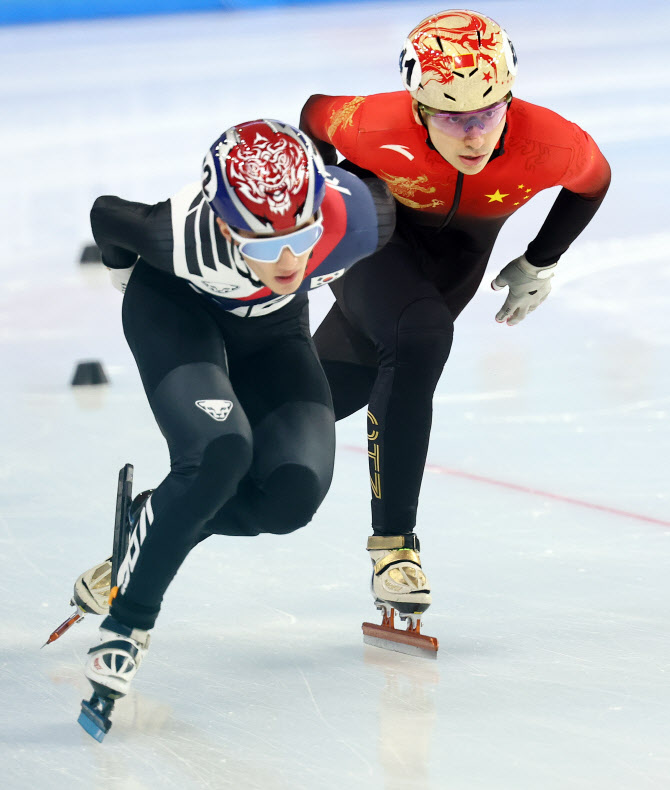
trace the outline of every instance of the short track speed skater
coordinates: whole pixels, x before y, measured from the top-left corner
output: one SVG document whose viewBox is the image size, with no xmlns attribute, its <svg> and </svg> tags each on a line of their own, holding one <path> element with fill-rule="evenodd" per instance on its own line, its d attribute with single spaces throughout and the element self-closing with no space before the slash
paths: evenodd
<svg viewBox="0 0 670 790">
<path fill-rule="evenodd" d="M 373 566 L 371 587 L 376 606 L 382 613 L 383 619 L 380 625 L 365 622 L 362 626 L 365 643 L 378 647 L 433 659 L 437 657 L 438 641 L 435 637 L 426 636 L 420 633 L 421 618 L 431 603 L 431 594 L 425 574 L 421 566 L 419 541 L 415 534 L 391 536 L 370 536 L 367 546 Z M 395 628 L 395 611 L 402 621 L 408 622 L 406 629 Z"/>
</svg>

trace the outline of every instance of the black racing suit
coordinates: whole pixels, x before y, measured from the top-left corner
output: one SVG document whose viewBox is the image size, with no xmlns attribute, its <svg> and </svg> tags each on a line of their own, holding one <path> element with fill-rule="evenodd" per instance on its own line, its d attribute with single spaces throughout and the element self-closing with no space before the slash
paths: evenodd
<svg viewBox="0 0 670 790">
<path fill-rule="evenodd" d="M 324 232 L 308 264 L 305 279 L 297 294 L 278 297 L 257 281 L 235 247 L 223 239 L 198 188 L 190 186 L 169 200 L 152 206 L 128 202 L 114 197 L 98 198 L 92 211 L 92 229 L 106 266 L 132 270 L 123 299 L 123 329 L 137 363 L 148 400 L 170 452 L 170 472 L 153 493 L 143 519 L 136 528 L 136 551 L 126 559 L 127 576 L 119 580 L 120 590 L 111 607 L 111 616 L 127 626 L 148 629 L 154 625 L 165 591 L 192 547 L 208 535 L 286 534 L 308 523 L 326 494 L 332 477 L 335 434 L 331 396 L 309 332 L 307 291 L 337 278 L 353 263 L 383 245 L 393 229 L 394 205 L 384 185 L 374 179 L 366 185 L 353 175 L 331 167 L 331 179 L 323 205 Z"/>
</svg>

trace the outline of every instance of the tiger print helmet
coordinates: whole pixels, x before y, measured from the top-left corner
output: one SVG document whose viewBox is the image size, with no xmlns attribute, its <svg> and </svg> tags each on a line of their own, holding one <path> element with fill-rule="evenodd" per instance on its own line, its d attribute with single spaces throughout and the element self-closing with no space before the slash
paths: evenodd
<svg viewBox="0 0 670 790">
<path fill-rule="evenodd" d="M 279 231 L 288 230 L 308 220 L 317 213 L 325 195 L 326 175 L 322 158 L 307 136 L 296 127 L 274 120 L 261 119 L 243 123 L 229 128 L 211 146 L 204 159 L 202 171 L 202 190 L 214 214 L 235 228 L 251 231 L 260 235 L 271 235 Z"/>
</svg>

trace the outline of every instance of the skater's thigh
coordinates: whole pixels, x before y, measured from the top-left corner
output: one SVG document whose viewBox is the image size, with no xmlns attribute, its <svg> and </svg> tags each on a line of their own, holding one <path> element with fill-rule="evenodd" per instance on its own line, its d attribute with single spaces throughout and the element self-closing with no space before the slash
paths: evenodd
<svg viewBox="0 0 670 790">
<path fill-rule="evenodd" d="M 320 364 L 307 322 L 302 320 L 302 316 L 297 316 L 288 326 L 279 326 L 269 329 L 264 342 L 258 345 L 251 354 L 238 354 L 235 349 L 229 359 L 230 377 L 254 428 L 270 414 L 287 404 L 301 402 L 317 404 L 329 409 L 333 406 L 326 378 Z"/>
<path fill-rule="evenodd" d="M 221 333 L 207 307 L 203 297 L 192 290 L 187 282 L 161 272 L 140 261 L 135 267 L 124 296 L 122 316 L 125 336 L 138 365 L 145 389 L 149 395 L 169 372 L 183 365 L 206 362 L 225 369 L 225 347 Z"/>
<path fill-rule="evenodd" d="M 396 342 L 399 325 L 409 308 L 428 301 L 436 306 L 444 303 L 437 288 L 420 270 L 415 260 L 420 251 L 414 250 L 402 239 L 395 236 L 391 243 L 378 252 L 355 265 L 333 288 L 339 306 L 347 320 L 373 342 L 376 347 L 389 347 Z M 414 313 L 421 314 L 421 308 Z"/>
<path fill-rule="evenodd" d="M 265 479 L 278 466 L 290 464 L 305 466 L 315 471 L 319 477 L 329 476 L 333 461 L 335 436 L 332 402 L 328 384 L 311 339 L 306 332 L 297 332 L 276 342 L 237 365 L 235 360 L 231 359 L 231 375 L 235 384 L 235 389 L 243 403 L 252 426 L 254 441 L 254 473 Z"/>
<path fill-rule="evenodd" d="M 203 304 L 202 298 L 185 283 L 156 271 L 145 264 L 138 264 L 127 287 L 123 308 L 124 331 L 136 361 L 151 408 L 169 447 L 173 468 L 198 466 L 206 449 L 215 439 L 233 434 L 240 435 L 250 446 L 252 442 L 250 425 L 227 373 L 224 342 L 221 331 Z"/>
<path fill-rule="evenodd" d="M 314 335 L 314 342 L 331 391 L 336 419 L 339 420 L 354 413 L 368 404 L 377 375 L 377 354 L 374 343 L 367 337 L 345 317 L 337 301 L 324 318 Z"/>
</svg>

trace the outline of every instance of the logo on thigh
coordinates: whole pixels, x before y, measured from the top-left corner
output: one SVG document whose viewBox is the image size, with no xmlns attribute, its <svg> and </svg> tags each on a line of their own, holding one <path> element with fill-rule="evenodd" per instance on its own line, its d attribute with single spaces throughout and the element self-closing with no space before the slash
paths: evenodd
<svg viewBox="0 0 670 790">
<path fill-rule="evenodd" d="M 206 413 L 213 419 L 217 421 L 225 421 L 229 415 L 233 407 L 233 403 L 228 400 L 198 400 L 194 404 Z"/>
</svg>

